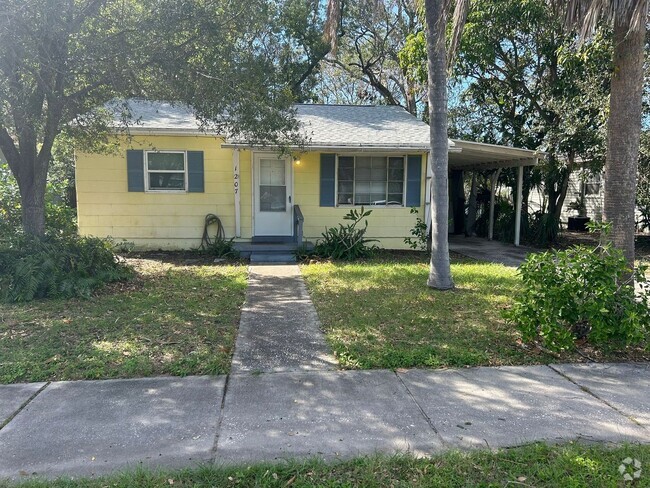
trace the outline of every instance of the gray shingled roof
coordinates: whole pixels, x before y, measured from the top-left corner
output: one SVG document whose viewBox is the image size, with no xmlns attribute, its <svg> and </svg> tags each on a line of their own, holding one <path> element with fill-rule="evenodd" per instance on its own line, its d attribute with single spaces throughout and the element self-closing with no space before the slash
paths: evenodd
<svg viewBox="0 0 650 488">
<path fill-rule="evenodd" d="M 186 105 L 182 104 L 173 104 L 166 102 L 156 102 L 130 99 L 126 103 L 131 113 L 133 126 L 132 129 L 136 131 L 140 129 L 150 131 L 195 131 L 199 130 L 201 126 L 200 121 L 196 118 L 192 109 Z M 116 123 L 118 123 L 118 117 L 122 109 L 122 103 L 117 102 L 106 107 L 115 113 Z"/>
<path fill-rule="evenodd" d="M 366 106 L 344 105 L 305 105 L 297 105 L 297 116 L 308 136 L 311 140 L 308 146 L 319 147 L 389 147 L 398 148 L 403 147 L 427 149 L 429 145 L 429 126 L 398 106 Z"/>
<path fill-rule="evenodd" d="M 369 106 L 300 104 L 296 106 L 298 118 L 309 142 L 307 146 L 312 147 L 371 148 L 406 148 L 427 150 L 429 143 L 429 126 L 398 106 Z M 142 130 L 156 132 L 194 132 L 199 130 L 201 125 L 191 109 L 185 105 L 137 100 L 129 100 L 128 104 L 136 124 L 132 128 L 133 133 Z"/>
</svg>

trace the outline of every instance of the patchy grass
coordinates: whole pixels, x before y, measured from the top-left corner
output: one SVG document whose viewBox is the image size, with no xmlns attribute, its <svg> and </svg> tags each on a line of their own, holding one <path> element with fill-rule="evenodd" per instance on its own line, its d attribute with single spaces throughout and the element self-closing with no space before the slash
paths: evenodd
<svg viewBox="0 0 650 488">
<path fill-rule="evenodd" d="M 415 255 L 395 254 L 364 262 L 350 263 L 316 263 L 303 266 L 302 270 L 326 334 L 342 367 L 367 369 L 372 368 L 451 367 L 489 365 L 536 364 L 563 361 L 583 361 L 588 357 L 597 360 L 647 360 L 648 352 L 643 350 L 609 351 L 596 351 L 583 344 L 580 350 L 562 355 L 552 354 L 536 346 L 522 344 L 518 330 L 502 318 L 502 311 L 508 307 L 521 282 L 515 269 L 500 265 L 456 258 L 452 264 L 452 272 L 457 289 L 450 291 L 436 291 L 427 287 L 428 265 Z"/>
<path fill-rule="evenodd" d="M 146 259 L 129 260 L 138 273 L 135 282 L 106 287 L 90 300 L 50 300 L 11 305 L 0 305 L 0 383 L 58 380 L 120 378 L 160 375 L 220 374 L 228 372 L 241 308 L 246 290 L 246 269 L 242 266 L 212 266 L 163 262 Z"/>
<path fill-rule="evenodd" d="M 249 466 L 223 467 L 206 466 L 201 468 L 161 472 L 142 470 L 104 478 L 48 481 L 28 481 L 18 484 L 22 488 L 52 487 L 56 488 L 143 487 L 282 487 L 438 487 L 442 486 L 465 487 L 495 487 L 513 486 L 536 487 L 618 487 L 627 485 L 618 469 L 624 459 L 629 457 L 642 463 L 643 471 L 634 486 L 650 486 L 650 475 L 645 471 L 650 462 L 650 446 L 632 445 L 614 448 L 596 445 L 589 446 L 573 443 L 553 446 L 536 444 L 500 451 L 451 452 L 429 459 L 417 459 L 407 456 L 383 457 L 367 457 L 331 464 L 314 460 L 302 463 L 260 464 Z"/>
</svg>

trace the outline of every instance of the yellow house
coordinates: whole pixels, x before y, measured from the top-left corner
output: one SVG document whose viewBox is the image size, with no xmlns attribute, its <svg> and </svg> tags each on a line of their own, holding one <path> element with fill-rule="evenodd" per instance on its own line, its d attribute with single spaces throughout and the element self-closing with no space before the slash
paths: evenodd
<svg viewBox="0 0 650 488">
<path fill-rule="evenodd" d="M 305 241 L 315 242 L 326 228 L 338 225 L 351 208 L 363 206 L 373 211 L 368 220 L 368 237 L 376 239 L 381 247 L 392 249 L 405 248 L 404 238 L 408 237 L 417 217 L 409 209 L 416 207 L 421 217 L 428 215 L 429 189 L 428 172 L 429 127 L 398 106 L 297 105 L 297 116 L 308 143 L 284 156 L 270 148 L 257 148 L 227 140 L 224 136 L 202 132 L 191 109 L 160 102 L 130 101 L 131 109 L 139 123 L 130 130 L 131 137 L 123 140 L 118 154 L 104 155 L 76 151 L 76 174 L 79 233 L 133 242 L 138 249 L 191 249 L 200 246 L 206 214 L 214 214 L 221 220 L 226 238 L 233 238 L 244 254 L 279 242 L 296 246 Z M 449 140 L 450 167 L 458 169 L 482 169 L 536 163 L 535 154 L 526 150 Z"/>
</svg>

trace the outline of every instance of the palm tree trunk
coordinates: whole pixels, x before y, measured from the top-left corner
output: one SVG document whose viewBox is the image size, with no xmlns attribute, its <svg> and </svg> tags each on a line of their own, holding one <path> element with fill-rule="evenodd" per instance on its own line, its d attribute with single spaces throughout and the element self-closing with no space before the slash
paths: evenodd
<svg viewBox="0 0 650 488">
<path fill-rule="evenodd" d="M 611 83 L 610 112 L 607 129 L 607 147 L 604 189 L 604 220 L 612 223 L 611 237 L 615 246 L 622 250 L 630 267 L 634 265 L 635 203 L 637 167 L 641 124 L 644 50 L 645 29 L 641 29 L 637 32 L 628 31 L 630 24 L 630 16 L 618 15 L 614 24 L 614 70 Z"/>
<path fill-rule="evenodd" d="M 454 284 L 451 276 L 448 241 L 448 217 L 449 207 L 448 171 L 447 94 L 447 59 L 446 46 L 447 4 L 446 0 L 425 0 L 426 36 L 428 60 L 428 90 L 430 137 L 431 145 L 432 189 L 431 196 L 432 244 L 429 279 L 427 283 L 430 287 L 444 290 L 453 288 Z"/>
</svg>

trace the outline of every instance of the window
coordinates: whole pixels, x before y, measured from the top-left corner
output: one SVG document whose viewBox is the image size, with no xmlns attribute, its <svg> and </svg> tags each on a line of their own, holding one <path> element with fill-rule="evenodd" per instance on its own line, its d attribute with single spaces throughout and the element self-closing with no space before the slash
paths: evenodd
<svg viewBox="0 0 650 488">
<path fill-rule="evenodd" d="M 589 176 L 584 182 L 584 195 L 600 195 L 601 179 L 601 174 L 595 174 Z"/>
<path fill-rule="evenodd" d="M 404 206 L 405 157 L 400 156 L 396 157 L 374 156 L 338 156 L 337 185 L 337 205 L 393 205 Z"/>
<path fill-rule="evenodd" d="M 187 181 L 186 174 L 187 162 L 186 153 L 181 151 L 162 151 L 158 152 L 146 152 L 145 167 L 147 190 L 152 191 L 186 191 L 187 187 Z"/>
</svg>

